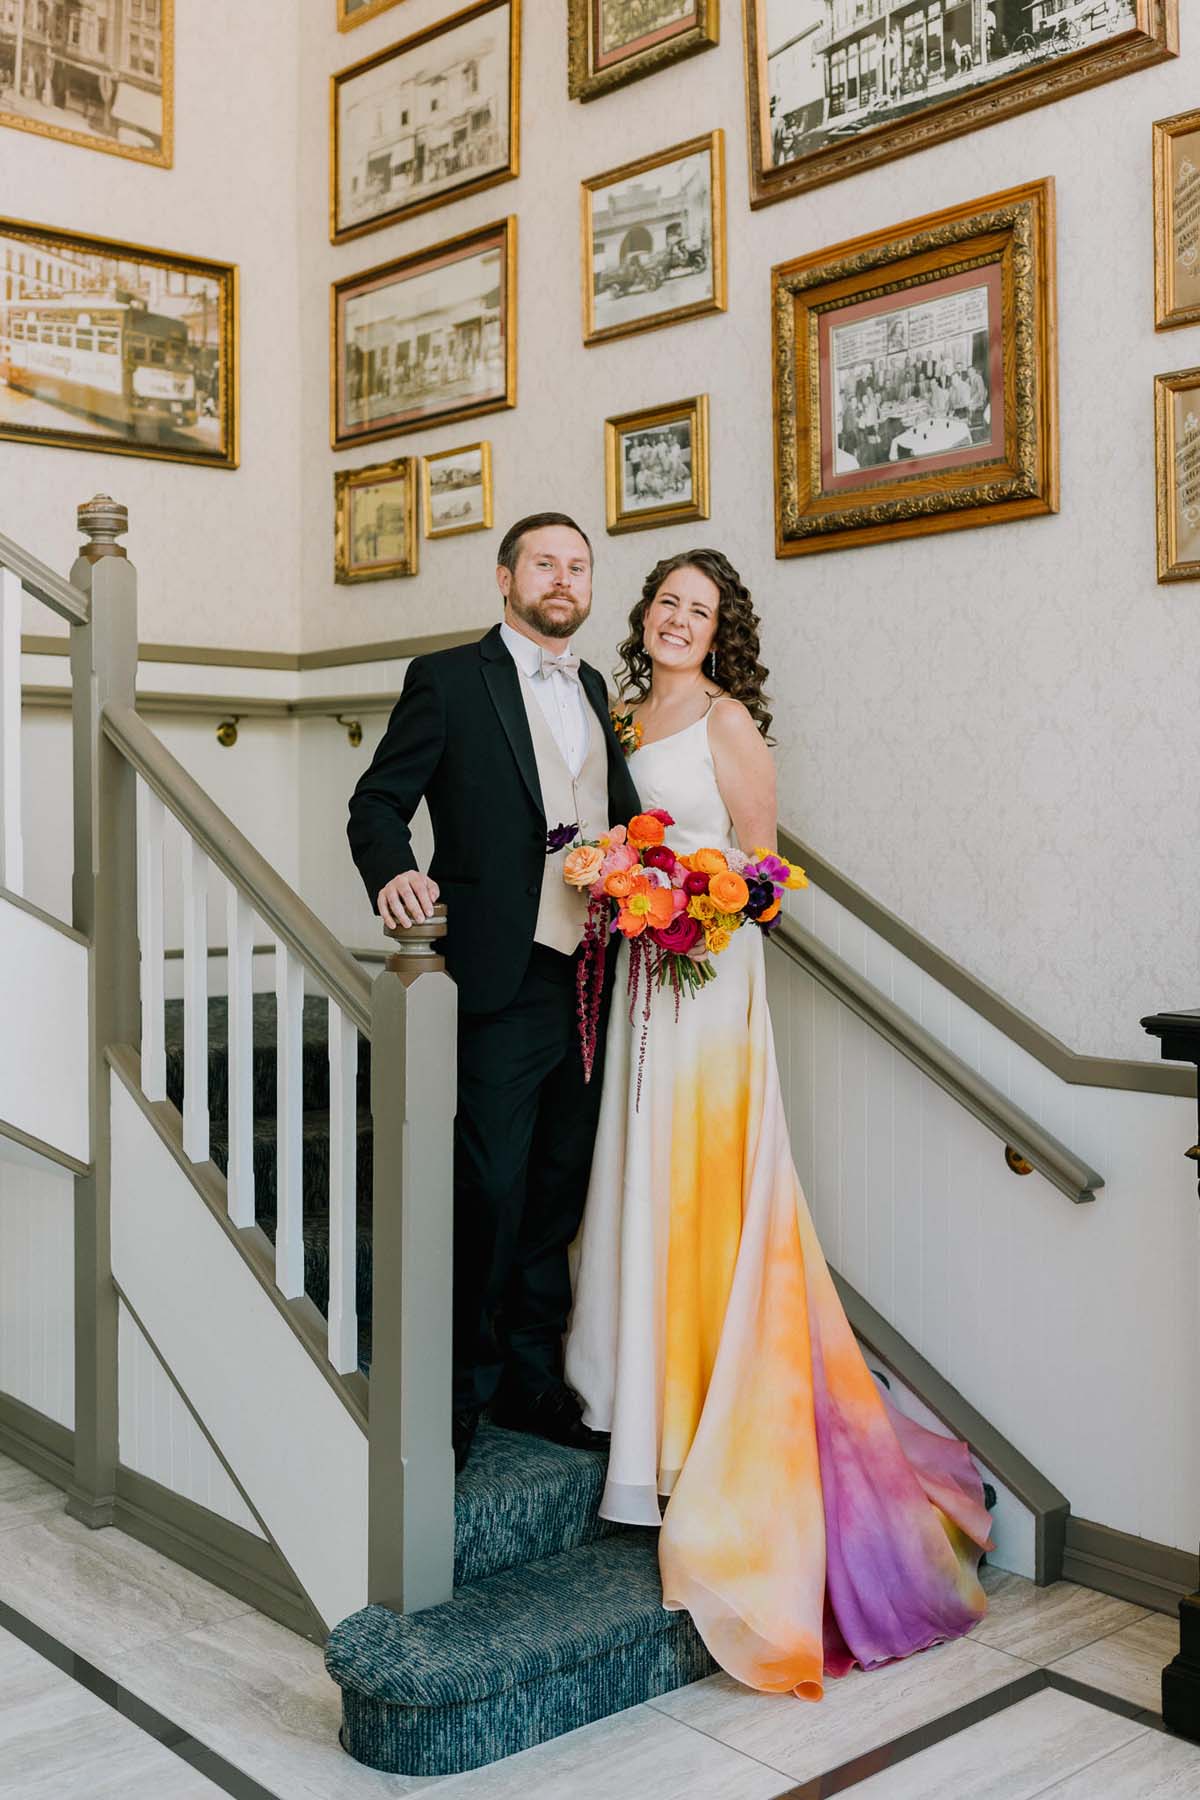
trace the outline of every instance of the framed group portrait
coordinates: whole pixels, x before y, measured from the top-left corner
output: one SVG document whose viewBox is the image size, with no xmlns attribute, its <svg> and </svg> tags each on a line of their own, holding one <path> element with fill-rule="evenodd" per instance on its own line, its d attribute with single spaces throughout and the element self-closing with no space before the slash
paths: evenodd
<svg viewBox="0 0 1200 1800">
<path fill-rule="evenodd" d="M 336 0 L 338 30 L 344 32 L 351 30 L 397 5 L 403 0 Z"/>
<path fill-rule="evenodd" d="M 744 0 L 752 206 L 762 206 L 1178 55 L 1178 0 L 894 0 Z"/>
<path fill-rule="evenodd" d="M 568 0 L 568 96 L 586 101 L 655 72 L 719 42 L 719 0 Z"/>
<path fill-rule="evenodd" d="M 1057 511 L 1059 504 L 1054 201 L 1053 182 L 1045 179 L 780 265 L 772 271 L 776 520 L 776 555 L 788 556 L 1018 519 Z"/>
<path fill-rule="evenodd" d="M 516 218 L 511 217 L 335 282 L 331 294 L 331 441 L 335 449 L 512 407 L 516 402 Z"/>
<path fill-rule="evenodd" d="M 1200 322 L 1200 108 L 1159 121 L 1154 124 L 1154 198 L 1156 253 L 1155 273 L 1156 329 L 1163 330 Z"/>
<path fill-rule="evenodd" d="M 30 443 L 115 452 L 234 469 L 238 460 L 237 272 L 236 266 L 13 220 L 0 219 L 0 437 Z"/>
<path fill-rule="evenodd" d="M 0 0 L 0 124 L 161 167 L 171 167 L 173 155 L 174 0 L 124 0 L 123 4 L 54 0 Z"/>
<path fill-rule="evenodd" d="M 331 77 L 331 239 L 340 243 L 517 176 L 519 165 L 520 59 L 520 0 L 481 0 Z"/>
<path fill-rule="evenodd" d="M 415 575 L 418 571 L 419 551 L 416 517 L 416 458 L 406 457 L 379 464 L 335 473 L 335 581 L 344 584 Z"/>
<path fill-rule="evenodd" d="M 427 539 L 443 538 L 492 527 L 493 517 L 491 444 L 484 442 L 426 454 L 422 461 L 424 530 Z"/>
<path fill-rule="evenodd" d="M 605 422 L 606 521 L 609 534 L 660 527 L 709 518 L 708 396 L 700 395 L 684 401 L 616 416 Z"/>
<path fill-rule="evenodd" d="M 1156 377 L 1157 543 L 1158 579 L 1160 583 L 1200 579 L 1200 367 Z"/>
<path fill-rule="evenodd" d="M 584 343 L 590 345 L 726 309 L 726 267 L 723 133 L 720 129 L 589 179 L 582 184 L 582 270 Z"/>
</svg>

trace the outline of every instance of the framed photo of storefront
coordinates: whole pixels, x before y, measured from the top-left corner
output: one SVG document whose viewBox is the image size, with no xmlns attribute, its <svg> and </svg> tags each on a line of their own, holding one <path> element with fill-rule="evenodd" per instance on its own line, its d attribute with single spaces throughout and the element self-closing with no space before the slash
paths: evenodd
<svg viewBox="0 0 1200 1800">
<path fill-rule="evenodd" d="M 1179 0 L 887 0 L 743 0 L 745 13 L 752 206 L 759 207 L 1175 56 L 1179 49 Z"/>
<path fill-rule="evenodd" d="M 331 440 L 335 449 L 513 407 L 516 402 L 516 218 L 509 218 L 335 282 L 331 294 Z"/>
<path fill-rule="evenodd" d="M 237 267 L 14 220 L 0 219 L 0 438 L 234 468 L 238 458 Z"/>
<path fill-rule="evenodd" d="M 605 422 L 606 521 L 609 534 L 660 527 L 709 518 L 708 396 L 700 395 L 688 400 L 616 416 Z"/>
<path fill-rule="evenodd" d="M 519 166 L 520 58 L 520 0 L 481 0 L 331 77 L 331 239 L 340 243 L 516 177 Z"/>
<path fill-rule="evenodd" d="M 422 461 L 424 529 L 427 539 L 442 538 L 493 527 L 491 444 L 484 442 L 426 454 Z"/>
<path fill-rule="evenodd" d="M 718 130 L 620 167 L 582 183 L 582 270 L 584 343 L 588 345 L 726 310 L 726 266 L 723 132 Z"/>
<path fill-rule="evenodd" d="M 124 4 L 64 4 L 62 0 L 6 0 L 0 7 L 0 124 L 161 167 L 171 167 L 173 154 L 174 0 L 124 0 Z"/>
<path fill-rule="evenodd" d="M 662 69 L 719 42 L 719 0 L 568 0 L 568 96 L 586 101 Z"/>
<path fill-rule="evenodd" d="M 1057 512 L 1059 502 L 1056 344 L 1054 192 L 1045 179 L 780 265 L 772 273 L 776 530 L 776 555 L 792 556 Z"/>
<path fill-rule="evenodd" d="M 342 585 L 417 574 L 419 554 L 416 502 L 417 459 L 405 457 L 393 461 L 335 473 L 335 580 Z"/>
<path fill-rule="evenodd" d="M 1200 322 L 1200 108 L 1154 123 L 1154 198 L 1156 253 L 1155 275 L 1156 329 L 1165 330 Z"/>
<path fill-rule="evenodd" d="M 1200 579 L 1200 367 L 1156 377 L 1157 547 L 1159 583 Z"/>
</svg>

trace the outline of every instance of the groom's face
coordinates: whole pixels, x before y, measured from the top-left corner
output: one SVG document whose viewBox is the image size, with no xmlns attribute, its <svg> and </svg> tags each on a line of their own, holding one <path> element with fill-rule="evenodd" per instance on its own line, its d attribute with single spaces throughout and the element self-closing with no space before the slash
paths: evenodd
<svg viewBox="0 0 1200 1800">
<path fill-rule="evenodd" d="M 515 571 L 500 567 L 496 575 L 506 602 L 506 617 L 545 639 L 566 640 L 571 638 L 590 613 L 592 569 L 588 545 L 578 532 L 563 526 L 545 526 L 526 533 L 520 541 Z"/>
</svg>

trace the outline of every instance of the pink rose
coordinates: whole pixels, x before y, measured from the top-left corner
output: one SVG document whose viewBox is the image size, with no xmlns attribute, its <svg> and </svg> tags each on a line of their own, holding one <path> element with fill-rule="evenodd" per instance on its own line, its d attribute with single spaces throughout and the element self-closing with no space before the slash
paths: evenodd
<svg viewBox="0 0 1200 1800">
<path fill-rule="evenodd" d="M 684 879 L 683 888 L 688 895 L 694 896 L 707 893 L 709 885 L 709 876 L 698 872 L 689 872 Z"/>
<path fill-rule="evenodd" d="M 638 863 L 638 854 L 632 847 L 623 842 L 609 849 L 604 858 L 601 871 L 606 875 L 633 867 Z"/>
<path fill-rule="evenodd" d="M 677 859 L 674 852 L 664 845 L 649 848 L 643 852 L 643 864 L 669 873 L 674 869 Z"/>
<path fill-rule="evenodd" d="M 650 929 L 649 936 L 664 951 L 680 954 L 688 954 L 703 935 L 701 925 L 684 912 L 678 912 L 669 926 Z"/>
</svg>

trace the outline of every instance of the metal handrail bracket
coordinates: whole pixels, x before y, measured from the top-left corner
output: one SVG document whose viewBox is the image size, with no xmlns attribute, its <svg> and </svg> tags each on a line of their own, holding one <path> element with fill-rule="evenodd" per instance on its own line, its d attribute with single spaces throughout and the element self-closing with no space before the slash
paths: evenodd
<svg viewBox="0 0 1200 1800">
<path fill-rule="evenodd" d="M 27 591 L 71 624 L 87 624 L 90 609 L 88 596 L 70 581 L 59 575 L 11 539 L 0 533 L 0 567 L 5 567 L 17 576 Z"/>
</svg>

